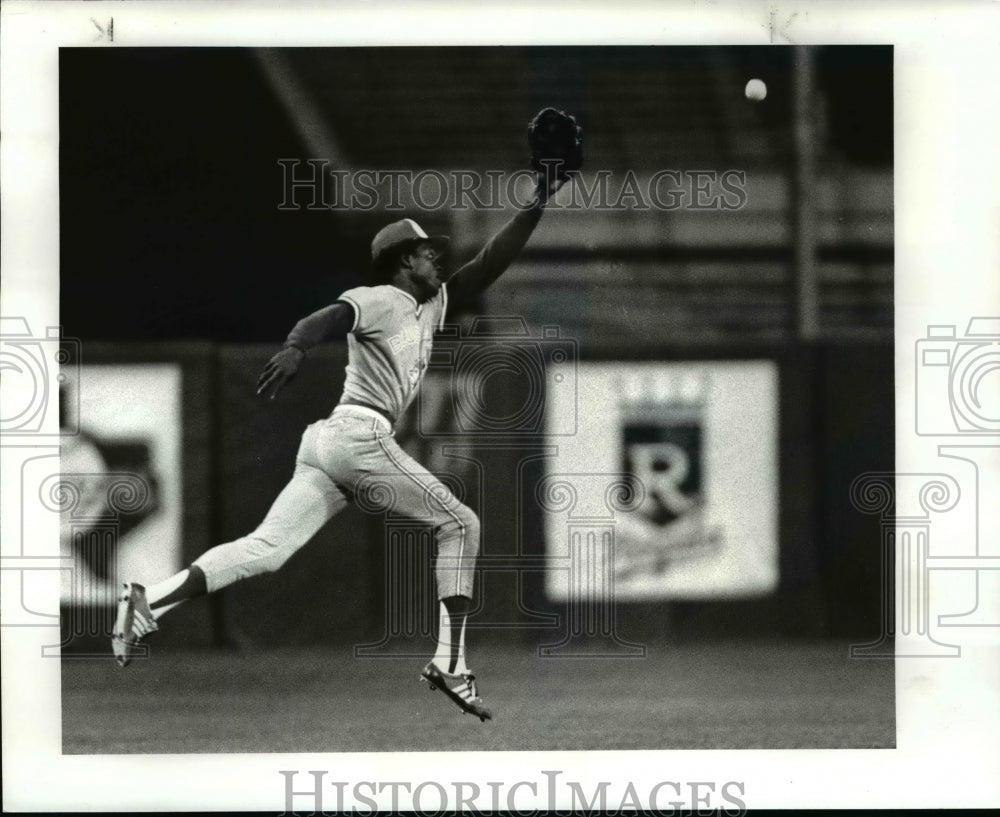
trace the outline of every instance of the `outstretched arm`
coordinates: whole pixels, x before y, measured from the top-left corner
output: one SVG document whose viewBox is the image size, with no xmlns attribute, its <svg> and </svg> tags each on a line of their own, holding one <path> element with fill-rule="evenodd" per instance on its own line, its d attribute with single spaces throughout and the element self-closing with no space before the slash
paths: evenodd
<svg viewBox="0 0 1000 817">
<path fill-rule="evenodd" d="M 456 271 L 447 281 L 449 299 L 456 302 L 487 288 L 507 269 L 521 251 L 540 220 L 545 206 L 550 198 L 563 184 L 565 180 L 559 180 L 548 186 L 544 178 L 539 176 L 534 200 L 529 207 L 518 212 L 497 234 L 493 236 L 476 256 Z"/>
<path fill-rule="evenodd" d="M 268 361 L 258 380 L 257 395 L 265 394 L 273 400 L 288 381 L 294 377 L 308 350 L 326 340 L 345 335 L 352 330 L 354 320 L 354 308 L 346 302 L 338 302 L 306 317 L 298 322 L 289 334 L 281 350 Z"/>
</svg>

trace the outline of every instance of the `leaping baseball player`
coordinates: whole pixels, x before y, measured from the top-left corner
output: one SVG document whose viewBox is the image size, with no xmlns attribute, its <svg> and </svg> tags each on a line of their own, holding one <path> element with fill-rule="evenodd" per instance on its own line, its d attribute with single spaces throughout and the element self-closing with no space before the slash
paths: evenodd
<svg viewBox="0 0 1000 817">
<path fill-rule="evenodd" d="M 347 335 L 348 361 L 342 396 L 329 417 L 308 426 L 301 439 L 293 475 L 255 531 L 239 539 L 212 548 L 179 573 L 148 587 L 134 581 L 125 583 L 118 604 L 111 645 L 119 665 L 127 667 L 141 639 L 159 629 L 158 620 L 176 605 L 255 575 L 276 571 L 346 505 L 367 478 L 393 475 L 390 511 L 398 515 L 430 520 L 438 553 L 435 574 L 439 604 L 439 632 L 436 653 L 421 673 L 432 689 L 439 689 L 463 710 L 486 720 L 493 716 L 482 700 L 466 655 L 465 628 L 473 594 L 474 571 L 480 544 L 480 526 L 476 513 L 459 502 L 446 486 L 402 450 L 393 437 L 393 427 L 416 396 L 429 361 L 434 331 L 442 327 L 449 298 L 465 298 L 488 287 L 508 268 L 532 234 L 550 198 L 565 181 L 565 174 L 538 173 L 532 204 L 516 213 L 476 256 L 444 282 L 440 263 L 449 238 L 427 235 L 416 222 L 408 218 L 389 224 L 376 234 L 371 245 L 374 285 L 347 290 L 332 304 L 297 322 L 280 350 L 266 365 L 258 381 L 258 394 L 273 399 L 295 375 L 310 349 L 325 341 Z M 572 133 L 578 150 L 581 134 L 574 120 Z M 565 169 L 578 169 L 579 163 L 566 163 Z"/>
</svg>

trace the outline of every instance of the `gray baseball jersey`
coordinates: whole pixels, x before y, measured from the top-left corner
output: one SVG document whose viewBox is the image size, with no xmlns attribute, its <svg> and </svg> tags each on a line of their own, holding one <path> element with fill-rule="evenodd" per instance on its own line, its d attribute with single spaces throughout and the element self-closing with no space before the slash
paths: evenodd
<svg viewBox="0 0 1000 817">
<path fill-rule="evenodd" d="M 351 305 L 355 322 L 348 335 L 349 354 L 345 385 L 339 407 L 330 418 L 311 424 L 303 435 L 293 476 L 258 527 L 249 535 L 209 550 L 195 562 L 202 568 L 210 593 L 242 578 L 277 569 L 355 496 L 365 481 L 373 478 L 389 484 L 390 512 L 430 523 L 438 549 L 436 572 L 439 597 L 464 596 L 472 599 L 480 535 L 478 518 L 440 481 L 399 447 L 391 428 L 414 399 L 428 366 L 434 330 L 442 327 L 449 295 L 445 285 L 432 299 L 421 305 L 408 293 L 392 285 L 348 289 L 338 300 Z M 451 277 L 451 296 L 460 300 L 464 293 L 482 291 L 507 268 L 527 240 L 542 214 L 540 205 L 519 212 L 483 248 Z M 287 342 L 305 350 L 342 330 L 343 310 L 327 307 L 296 323 Z M 386 419 L 368 416 L 374 408 Z"/>
<path fill-rule="evenodd" d="M 361 402 L 383 412 L 393 423 L 401 417 L 416 395 L 429 361 L 434 331 L 443 325 L 447 304 L 446 285 L 429 301 L 419 305 L 413 296 L 391 284 L 372 287 L 358 287 L 344 292 L 338 300 L 348 303 L 354 308 L 355 321 L 347 340 L 349 352 L 345 383 L 341 403 Z"/>
</svg>

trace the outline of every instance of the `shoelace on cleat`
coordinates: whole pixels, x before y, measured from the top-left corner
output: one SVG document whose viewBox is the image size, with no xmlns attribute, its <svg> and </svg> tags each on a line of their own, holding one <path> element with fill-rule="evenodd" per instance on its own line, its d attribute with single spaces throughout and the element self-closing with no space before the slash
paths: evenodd
<svg viewBox="0 0 1000 817">
<path fill-rule="evenodd" d="M 478 699 L 479 698 L 474 676 L 470 674 L 462 676 L 462 683 L 451 689 L 458 695 L 467 702 Z"/>
<path fill-rule="evenodd" d="M 131 630 L 133 635 L 139 638 L 142 638 L 158 629 L 154 619 L 147 620 L 142 614 L 137 611 L 133 611 L 133 621 Z"/>
<path fill-rule="evenodd" d="M 132 597 L 133 590 L 127 583 L 120 599 L 120 603 L 130 604 L 132 621 L 128 633 L 121 633 L 116 635 L 120 640 L 126 643 L 134 644 L 151 633 L 158 631 L 158 626 L 150 610 L 148 616 L 145 611 L 140 611 L 137 604 L 133 602 Z"/>
</svg>

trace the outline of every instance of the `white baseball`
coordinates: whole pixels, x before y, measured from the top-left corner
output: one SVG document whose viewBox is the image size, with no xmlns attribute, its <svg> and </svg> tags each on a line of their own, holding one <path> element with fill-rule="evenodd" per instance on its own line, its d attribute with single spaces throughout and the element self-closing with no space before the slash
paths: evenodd
<svg viewBox="0 0 1000 817">
<path fill-rule="evenodd" d="M 745 87 L 745 95 L 749 100 L 756 101 L 762 101 L 767 96 L 767 88 L 764 82 L 757 78 L 752 78 L 747 83 Z"/>
</svg>

